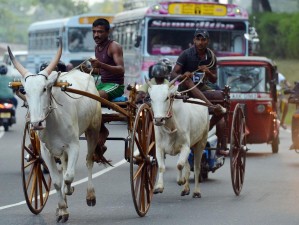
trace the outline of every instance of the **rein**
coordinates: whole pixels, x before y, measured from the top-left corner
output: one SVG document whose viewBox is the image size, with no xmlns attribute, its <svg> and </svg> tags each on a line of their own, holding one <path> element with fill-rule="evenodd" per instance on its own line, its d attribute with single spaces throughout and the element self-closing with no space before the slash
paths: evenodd
<svg viewBox="0 0 299 225">
<path fill-rule="evenodd" d="M 171 97 L 170 95 L 170 102 L 169 107 L 167 111 L 166 116 L 163 118 L 166 120 L 171 118 L 172 116 L 172 107 L 175 96 L 176 95 L 172 95 Z M 171 134 L 177 132 L 177 128 L 174 128 L 172 131 L 169 127 L 164 124 L 162 127 L 162 128 L 166 133 Z"/>
<path fill-rule="evenodd" d="M 75 70 L 76 69 L 81 69 L 81 71 L 83 70 L 82 67 L 83 64 L 86 64 L 84 63 L 90 60 L 88 59 L 85 60 L 80 64 L 64 74 L 65 75 L 66 75 L 71 72 Z M 64 92 L 67 96 L 73 99 L 79 99 L 83 97 L 83 95 L 82 95 L 78 97 L 74 97 L 69 94 L 66 92 Z M 85 90 L 85 92 L 86 92 L 89 85 L 90 80 L 89 79 Z M 93 69 L 91 69 L 91 71 L 89 73 L 90 76 L 92 76 Z"/>
<path fill-rule="evenodd" d="M 48 79 L 48 77 L 46 75 L 42 74 L 32 74 L 25 77 L 25 83 L 28 77 L 31 77 L 39 75 L 44 76 L 47 81 Z"/>
<path fill-rule="evenodd" d="M 193 86 L 193 87 L 186 90 L 181 91 L 179 92 L 178 90 L 179 95 L 180 94 L 186 93 L 192 90 L 198 86 L 200 84 L 204 82 L 202 82 L 205 76 L 205 72 L 204 74 L 196 85 Z M 195 70 L 193 73 L 196 72 Z"/>
<path fill-rule="evenodd" d="M 208 48 L 207 49 L 211 55 L 212 57 L 210 58 L 212 58 L 211 62 L 207 65 L 206 65 L 208 69 L 212 68 L 215 64 L 216 62 L 216 58 L 214 53 Z M 191 88 L 177 93 L 182 94 L 190 91 L 197 87 L 200 83 L 202 83 L 203 80 L 205 76 L 205 72 L 203 76 L 201 79 L 200 79 L 198 83 Z M 191 73 L 194 74 L 194 73 L 199 71 L 199 69 L 197 69 Z M 182 80 L 179 84 L 183 83 L 187 78 L 186 78 Z"/>
</svg>

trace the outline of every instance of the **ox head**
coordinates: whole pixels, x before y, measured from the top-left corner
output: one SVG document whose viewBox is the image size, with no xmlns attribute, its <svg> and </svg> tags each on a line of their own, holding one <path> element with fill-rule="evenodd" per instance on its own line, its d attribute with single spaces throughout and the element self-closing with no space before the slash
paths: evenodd
<svg viewBox="0 0 299 225">
<path fill-rule="evenodd" d="M 11 60 L 13 64 L 22 76 L 21 82 L 23 86 L 26 93 L 26 100 L 28 104 L 30 116 L 30 121 L 34 129 L 41 129 L 45 128 L 45 120 L 50 112 L 51 106 L 51 87 L 55 84 L 58 74 L 56 71 L 53 71 L 58 63 L 60 59 L 62 52 L 62 42 L 60 37 L 59 44 L 59 48 L 56 55 L 49 65 L 45 69 L 41 71 L 37 74 L 32 74 L 18 62 L 12 53 L 8 46 L 8 52 Z"/>
<path fill-rule="evenodd" d="M 148 91 L 151 99 L 151 106 L 153 111 L 154 117 L 154 121 L 155 125 L 160 126 L 165 124 L 165 120 L 171 117 L 172 109 L 172 101 L 173 101 L 172 97 L 173 97 L 177 90 L 178 86 L 172 86 L 173 82 L 169 83 L 171 84 L 152 85 L 148 82 L 149 87 Z"/>
</svg>

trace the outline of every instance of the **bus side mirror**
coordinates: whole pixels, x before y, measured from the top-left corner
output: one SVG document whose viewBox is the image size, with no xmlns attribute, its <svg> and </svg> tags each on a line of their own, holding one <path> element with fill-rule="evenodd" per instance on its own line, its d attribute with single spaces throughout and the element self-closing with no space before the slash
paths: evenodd
<svg viewBox="0 0 299 225">
<path fill-rule="evenodd" d="M 135 45 L 133 45 L 137 48 L 140 47 L 140 43 L 142 39 L 142 38 L 139 34 L 136 39 Z"/>
</svg>

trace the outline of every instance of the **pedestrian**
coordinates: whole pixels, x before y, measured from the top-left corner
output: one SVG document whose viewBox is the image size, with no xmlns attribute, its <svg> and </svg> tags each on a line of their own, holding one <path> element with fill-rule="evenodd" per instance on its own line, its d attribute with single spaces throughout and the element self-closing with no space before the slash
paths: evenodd
<svg viewBox="0 0 299 225">
<path fill-rule="evenodd" d="M 288 98 L 283 94 L 284 90 L 292 88 L 290 84 L 282 73 L 279 72 L 278 75 L 278 83 L 277 87 L 278 93 L 278 104 L 280 115 L 280 125 L 283 129 L 287 129 L 287 125 L 285 123 L 285 119 L 288 112 Z"/>
</svg>

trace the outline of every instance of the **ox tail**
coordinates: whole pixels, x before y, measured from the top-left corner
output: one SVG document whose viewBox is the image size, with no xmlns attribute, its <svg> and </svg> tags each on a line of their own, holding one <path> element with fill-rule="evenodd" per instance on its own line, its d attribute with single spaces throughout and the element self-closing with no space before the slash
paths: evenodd
<svg viewBox="0 0 299 225">
<path fill-rule="evenodd" d="M 106 153 L 107 147 L 104 145 L 97 144 L 94 155 L 94 157 L 93 157 L 95 162 L 103 164 L 105 166 L 107 166 L 108 165 L 113 167 L 114 166 L 110 163 L 112 162 L 111 160 L 107 160 L 104 156 L 105 151 Z"/>
</svg>

